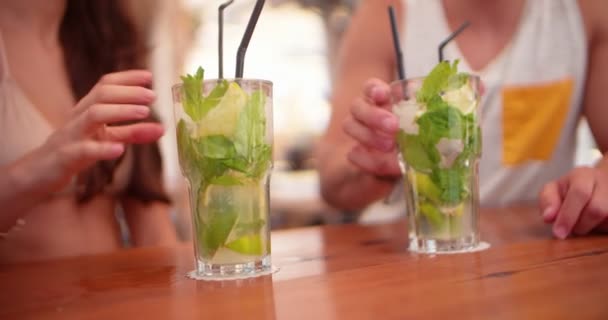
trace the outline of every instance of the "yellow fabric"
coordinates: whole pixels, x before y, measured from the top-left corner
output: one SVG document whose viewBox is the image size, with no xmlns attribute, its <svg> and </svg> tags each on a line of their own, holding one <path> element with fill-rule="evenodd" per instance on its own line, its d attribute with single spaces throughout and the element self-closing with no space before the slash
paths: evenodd
<svg viewBox="0 0 608 320">
<path fill-rule="evenodd" d="M 574 86 L 572 78 L 554 82 L 528 86 L 508 87 L 504 88 L 502 93 L 503 103 L 503 155 L 502 159 L 505 166 L 514 166 L 533 160 L 545 161 L 550 159 L 558 142 L 568 113 Z"/>
</svg>

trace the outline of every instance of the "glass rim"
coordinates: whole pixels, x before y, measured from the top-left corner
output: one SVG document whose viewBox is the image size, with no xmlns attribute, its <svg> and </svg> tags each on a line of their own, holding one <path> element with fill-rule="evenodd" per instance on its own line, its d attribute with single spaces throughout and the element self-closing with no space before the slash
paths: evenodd
<svg viewBox="0 0 608 320">
<path fill-rule="evenodd" d="M 243 83 L 260 83 L 264 85 L 270 86 L 274 85 L 272 81 L 263 79 L 253 78 L 226 78 L 218 79 L 220 78 L 215 78 L 213 79 L 207 79 L 202 81 L 203 85 L 205 85 L 211 83 L 217 83 L 220 81 L 224 80 L 229 82 L 230 83 L 236 82 Z M 182 88 L 184 84 L 185 83 L 182 82 L 175 84 L 172 86 L 172 90 L 177 90 Z"/>
<path fill-rule="evenodd" d="M 402 80 L 395 80 L 389 83 L 389 86 L 400 84 L 411 82 L 423 82 L 426 77 L 427 76 L 422 76 L 418 77 L 415 77 L 409 78 Z M 468 74 L 469 78 L 472 78 L 476 80 L 477 81 L 481 81 L 481 79 L 479 75 L 473 74 Z"/>
</svg>

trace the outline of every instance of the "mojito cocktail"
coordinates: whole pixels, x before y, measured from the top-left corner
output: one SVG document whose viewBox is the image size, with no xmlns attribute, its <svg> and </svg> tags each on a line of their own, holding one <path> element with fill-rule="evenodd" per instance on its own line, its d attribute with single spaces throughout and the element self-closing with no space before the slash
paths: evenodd
<svg viewBox="0 0 608 320">
<path fill-rule="evenodd" d="M 203 80 L 204 71 L 200 68 L 196 74 L 182 77 L 183 83 L 172 88 L 177 124 L 177 143 L 181 170 L 188 182 L 193 225 L 193 237 L 196 259 L 196 272 L 198 277 L 216 278 L 258 274 L 270 270 L 269 180 L 272 166 L 272 83 L 267 81 L 242 79 L 232 80 Z"/>
<path fill-rule="evenodd" d="M 438 65 L 424 78 L 393 82 L 391 86 L 394 101 L 393 111 L 399 118 L 400 128 L 397 138 L 399 149 L 400 162 L 404 175 L 410 239 L 410 249 L 421 252 L 446 252 L 470 249 L 478 245 L 478 161 L 481 154 L 481 133 L 479 121 L 479 78 L 465 73 L 458 73 L 456 63 L 442 62 Z"/>
</svg>

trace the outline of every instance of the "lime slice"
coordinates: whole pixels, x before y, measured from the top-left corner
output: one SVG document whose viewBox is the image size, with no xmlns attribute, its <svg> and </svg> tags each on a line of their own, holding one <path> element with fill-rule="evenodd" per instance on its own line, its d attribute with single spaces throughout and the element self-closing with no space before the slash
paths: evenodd
<svg viewBox="0 0 608 320">
<path fill-rule="evenodd" d="M 445 207 L 441 208 L 441 211 L 446 215 L 453 217 L 460 217 L 463 215 L 464 211 L 464 203 L 463 203 L 458 204 L 458 205 L 450 207 Z"/>
<path fill-rule="evenodd" d="M 262 240 L 260 235 L 247 235 L 242 237 L 227 244 L 226 247 L 232 250 L 242 254 L 251 255 L 259 255 L 263 254 L 263 249 Z"/>
<path fill-rule="evenodd" d="M 198 137 L 213 135 L 233 136 L 236 128 L 239 115 L 242 109 L 247 104 L 247 95 L 239 86 L 239 85 L 233 82 L 229 84 L 227 91 L 221 99 L 217 106 L 210 110 L 198 125 Z"/>
<path fill-rule="evenodd" d="M 469 84 L 465 84 L 458 89 L 450 90 L 446 91 L 442 96 L 443 100 L 448 104 L 453 107 L 458 109 L 464 114 L 468 114 L 475 111 L 477 105 L 477 101 L 475 95 Z"/>
<path fill-rule="evenodd" d="M 444 224 L 444 216 L 438 208 L 432 204 L 424 202 L 419 204 L 419 208 L 420 214 L 424 216 L 431 225 L 436 228 L 442 228 Z"/>
<path fill-rule="evenodd" d="M 436 203 L 440 202 L 441 191 L 435 184 L 427 174 L 417 172 L 410 175 L 410 177 L 415 179 L 414 183 L 415 183 L 417 193 L 422 196 Z"/>
</svg>

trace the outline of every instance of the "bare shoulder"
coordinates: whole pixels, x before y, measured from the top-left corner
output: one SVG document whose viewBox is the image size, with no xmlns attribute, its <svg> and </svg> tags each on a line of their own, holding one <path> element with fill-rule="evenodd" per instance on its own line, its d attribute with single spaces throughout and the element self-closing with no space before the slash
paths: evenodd
<svg viewBox="0 0 608 320">
<path fill-rule="evenodd" d="M 598 41 L 605 42 L 603 41 L 608 41 L 608 19 L 606 19 L 606 12 L 608 12 L 608 1 L 602 0 L 578 0 L 579 5 L 587 33 L 587 39 L 591 46 Z"/>
</svg>

